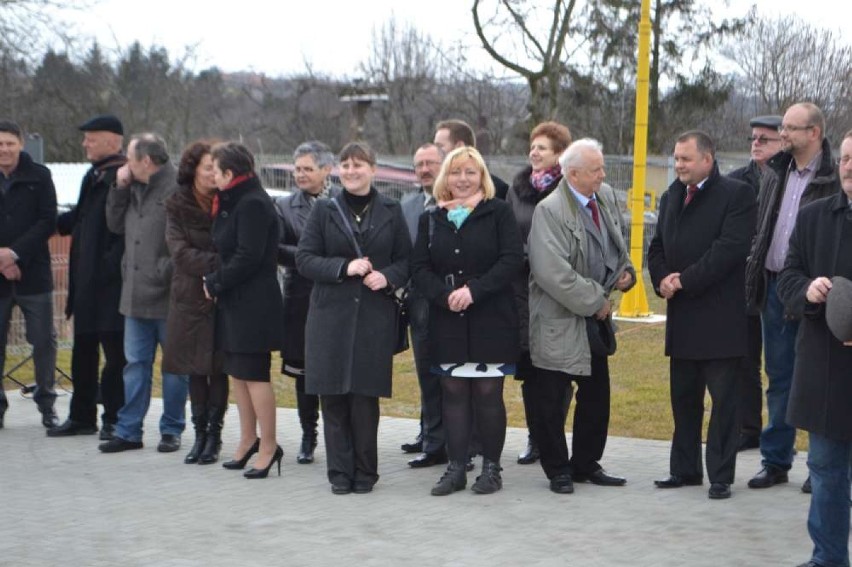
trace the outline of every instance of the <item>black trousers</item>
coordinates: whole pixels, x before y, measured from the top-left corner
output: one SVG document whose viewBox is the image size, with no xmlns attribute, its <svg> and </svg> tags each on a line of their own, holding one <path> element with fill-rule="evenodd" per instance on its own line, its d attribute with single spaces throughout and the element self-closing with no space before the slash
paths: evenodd
<svg viewBox="0 0 852 567">
<path fill-rule="evenodd" d="M 734 358 L 707 360 L 687 360 L 672 357 L 670 361 L 670 381 L 672 410 L 675 424 L 670 461 L 670 473 L 682 477 L 703 477 L 701 449 L 704 409 L 705 389 L 709 390 L 712 402 L 705 454 L 707 473 L 710 482 L 733 483 L 739 435 L 738 411 L 739 399 L 738 383 L 741 358 Z"/>
<path fill-rule="evenodd" d="M 527 379 L 527 391 L 531 396 L 531 402 L 534 408 L 530 425 L 530 432 L 539 445 L 541 466 L 548 478 L 569 473 L 589 474 L 599 470 L 607 439 L 610 408 L 610 380 L 607 357 L 592 355 L 591 376 L 579 376 L 535 367 L 535 375 Z M 576 406 L 573 423 L 572 448 L 573 455 L 570 459 L 565 436 L 564 425 L 569 405 L 565 398 L 570 399 L 572 384 L 576 386 Z"/>
<path fill-rule="evenodd" d="M 421 432 L 423 440 L 423 451 L 427 453 L 439 453 L 445 449 L 445 434 L 442 416 L 442 389 L 440 377 L 430 372 L 431 361 L 429 353 L 429 339 L 428 335 L 429 317 L 429 308 L 428 299 L 416 292 L 412 292 L 408 300 L 408 308 L 415 365 L 421 394 Z"/>
<path fill-rule="evenodd" d="M 354 394 L 324 395 L 320 396 L 323 417 L 328 479 L 333 484 L 360 481 L 374 484 L 378 479 L 377 437 L 379 418 L 379 398 Z"/>
<path fill-rule="evenodd" d="M 762 430 L 762 415 L 763 393 L 761 377 L 762 335 L 761 316 L 748 316 L 748 333 L 747 337 L 748 345 L 748 355 L 742 359 L 740 368 L 741 376 L 739 384 L 740 400 L 740 433 L 746 436 L 759 437 Z"/>
<path fill-rule="evenodd" d="M 100 393 L 103 406 L 102 423 L 114 425 L 117 421 L 117 413 L 124 403 L 123 369 L 126 363 L 124 352 L 124 331 L 74 334 L 71 368 L 74 390 L 70 404 L 70 420 L 93 426 L 97 426 L 97 407 L 100 361 L 100 348 L 103 348 L 105 363 L 100 375 Z"/>
</svg>

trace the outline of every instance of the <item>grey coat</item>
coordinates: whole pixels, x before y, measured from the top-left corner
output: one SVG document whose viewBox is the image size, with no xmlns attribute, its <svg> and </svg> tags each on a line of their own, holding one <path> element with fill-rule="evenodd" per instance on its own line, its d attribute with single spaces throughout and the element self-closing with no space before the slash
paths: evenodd
<svg viewBox="0 0 852 567">
<path fill-rule="evenodd" d="M 377 397 L 389 397 L 391 393 L 392 362 L 397 333 L 397 306 L 387 290 L 371 291 L 363 282 L 361 277 L 346 277 L 346 268 L 349 262 L 357 257 L 353 243 L 332 201 L 338 201 L 343 211 L 348 211 L 344 198 L 340 195 L 314 204 L 298 245 L 295 264 L 302 275 L 314 281 L 306 330 L 306 391 L 311 394 L 336 395 L 349 393 Z M 362 252 L 387 279 L 391 288 L 403 286 L 408 278 L 408 259 L 411 249 L 409 234 L 398 202 L 376 192 L 369 216 L 362 222 L 363 231 L 359 237 Z"/>
<path fill-rule="evenodd" d="M 122 315 L 129 317 L 155 319 L 165 319 L 168 313 L 169 297 L 172 274 L 172 265 L 165 237 L 166 215 L 165 200 L 177 190 L 176 170 L 170 162 L 164 165 L 152 176 L 147 184 L 134 181 L 129 188 L 121 189 L 113 185 L 107 195 L 106 216 L 108 228 L 113 232 L 125 235 L 125 251 L 122 260 L 122 288 L 119 310 Z"/>
<path fill-rule="evenodd" d="M 558 187 L 536 207 L 528 239 L 528 251 L 531 274 L 529 286 L 529 303 L 530 353 L 533 366 L 575 375 L 591 376 L 591 357 L 585 319 L 602 308 L 609 292 L 601 284 L 591 278 L 586 254 L 588 233 L 582 215 L 585 215 L 564 178 Z M 604 184 L 597 194 L 600 217 L 619 252 L 618 266 L 614 273 L 616 278 L 626 270 L 633 271 L 622 236 L 621 223 L 613 190 Z"/>
</svg>

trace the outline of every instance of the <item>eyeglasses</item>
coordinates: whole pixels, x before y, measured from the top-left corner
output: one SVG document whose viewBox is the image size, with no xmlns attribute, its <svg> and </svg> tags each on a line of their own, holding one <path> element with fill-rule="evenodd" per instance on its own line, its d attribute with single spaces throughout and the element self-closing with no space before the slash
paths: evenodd
<svg viewBox="0 0 852 567">
<path fill-rule="evenodd" d="M 847 166 L 851 161 L 852 163 L 852 156 L 848 155 L 845 155 L 839 158 L 836 158 L 836 164 L 840 166 Z"/>
<path fill-rule="evenodd" d="M 757 145 L 765 145 L 770 142 L 778 142 L 782 139 L 778 138 L 769 138 L 765 136 L 761 135 L 762 136 L 750 136 L 746 139 L 751 143 L 757 143 Z"/>
<path fill-rule="evenodd" d="M 433 166 L 437 166 L 441 165 L 441 162 L 433 160 L 424 160 L 413 163 L 415 169 L 432 167 Z"/>
<path fill-rule="evenodd" d="M 814 123 L 809 125 L 803 126 L 798 126 L 788 125 L 782 124 L 778 131 L 782 132 L 786 131 L 791 132 L 802 131 L 810 129 L 815 127 Z"/>
</svg>

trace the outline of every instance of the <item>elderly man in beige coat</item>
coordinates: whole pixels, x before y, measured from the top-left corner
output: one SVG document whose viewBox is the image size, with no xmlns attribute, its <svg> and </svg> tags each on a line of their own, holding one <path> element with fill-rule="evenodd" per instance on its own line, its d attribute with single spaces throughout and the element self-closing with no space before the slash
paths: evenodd
<svg viewBox="0 0 852 567">
<path fill-rule="evenodd" d="M 614 289 L 625 291 L 634 285 L 636 276 L 622 238 L 620 217 L 612 188 L 604 184 L 605 172 L 601 145 L 596 140 L 582 139 L 574 142 L 559 158 L 564 177 L 558 188 L 538 205 L 534 214 L 529 238 L 530 286 L 530 353 L 536 376 L 529 380 L 536 410 L 530 433 L 540 442 L 541 463 L 553 492 L 564 494 L 574 492 L 573 481 L 588 482 L 603 486 L 623 486 L 627 480 L 605 473 L 600 464 L 607 438 L 610 400 L 610 383 L 607 357 L 614 352 L 615 340 L 612 334 L 610 292 Z M 572 456 L 570 460 L 564 430 L 564 399 L 570 394 L 573 382 L 577 387 L 577 405 L 573 425 Z"/>
</svg>

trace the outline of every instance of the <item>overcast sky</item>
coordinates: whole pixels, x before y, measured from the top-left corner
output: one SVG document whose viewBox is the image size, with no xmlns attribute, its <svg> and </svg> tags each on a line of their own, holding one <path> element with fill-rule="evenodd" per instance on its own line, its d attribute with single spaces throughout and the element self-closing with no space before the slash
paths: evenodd
<svg viewBox="0 0 852 567">
<path fill-rule="evenodd" d="M 358 64 L 368 56 L 372 28 L 382 26 L 393 14 L 400 23 L 412 23 L 446 46 L 462 44 L 469 46 L 468 59 L 478 65 L 491 65 L 491 60 L 478 45 L 473 30 L 469 0 L 371 0 L 356 3 L 350 0 L 285 1 L 239 0 L 225 3 L 193 0 L 147 0 L 141 3 L 124 0 L 99 0 L 94 6 L 81 12 L 63 14 L 63 18 L 77 20 L 79 35 L 95 35 L 105 49 L 124 48 L 136 39 L 146 46 L 154 44 L 166 47 L 173 59 L 180 56 L 188 45 L 195 46 L 195 70 L 216 66 L 226 71 L 253 70 L 273 76 L 303 72 L 307 61 L 316 73 L 351 78 L 358 77 Z M 796 15 L 815 25 L 841 31 L 852 44 L 852 3 L 847 0 L 732 0 L 730 12 L 744 14 L 753 3 L 757 5 L 759 13 L 767 15 Z"/>
</svg>

